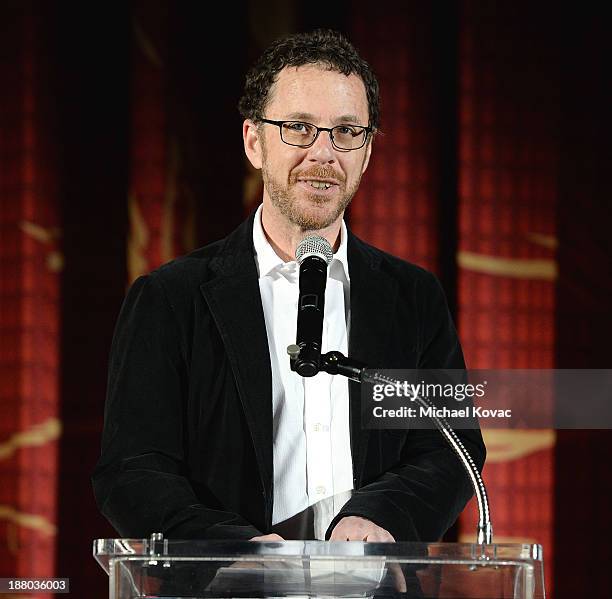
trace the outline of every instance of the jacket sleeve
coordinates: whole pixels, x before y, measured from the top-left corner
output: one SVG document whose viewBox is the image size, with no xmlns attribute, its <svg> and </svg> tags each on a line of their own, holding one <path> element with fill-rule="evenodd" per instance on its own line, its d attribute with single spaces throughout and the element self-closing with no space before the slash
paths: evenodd
<svg viewBox="0 0 612 599">
<path fill-rule="evenodd" d="M 432 542 L 440 539 L 457 518 L 473 493 L 470 481 L 460 461 L 437 429 L 425 430 L 410 430 L 406 434 L 399 462 L 375 480 L 354 491 L 353 495 L 330 524 L 326 535 L 327 539 L 341 518 L 352 515 L 368 519 L 390 532 L 397 541 L 411 541 Z M 417 296 L 421 326 L 419 334 L 419 369 L 464 369 L 465 365 L 458 337 L 440 284 L 433 275 L 429 274 Z M 486 451 L 479 428 L 455 430 L 481 472 L 485 461 Z"/>
<path fill-rule="evenodd" d="M 186 475 L 183 431 L 184 408 L 187 392 L 187 365 L 176 318 L 158 276 L 154 273 L 137 280 L 129 291 L 118 319 L 111 350 L 101 455 L 92 477 L 95 498 L 99 508 L 121 536 L 142 538 L 159 531 L 169 538 L 222 538 L 247 539 L 262 533 L 237 514 L 213 508 L 202 503 L 196 495 Z"/>
</svg>

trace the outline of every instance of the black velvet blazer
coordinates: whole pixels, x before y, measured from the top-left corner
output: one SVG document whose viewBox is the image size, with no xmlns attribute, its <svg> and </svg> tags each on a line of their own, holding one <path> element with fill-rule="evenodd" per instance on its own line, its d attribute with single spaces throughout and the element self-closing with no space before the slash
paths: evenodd
<svg viewBox="0 0 612 599">
<path fill-rule="evenodd" d="M 122 537 L 144 537 L 159 531 L 169 538 L 247 538 L 271 531 L 273 486 L 271 368 L 253 244 L 253 215 L 228 237 L 165 265 L 134 282 L 122 307 L 112 344 L 101 456 L 92 478 L 97 505 Z M 433 541 L 439 539 L 457 518 L 473 491 L 459 461 L 436 430 L 383 431 L 361 429 L 359 384 L 350 383 L 351 441 L 355 493 L 330 526 L 328 534 L 341 516 L 360 515 L 387 529 L 398 541 Z M 464 368 L 463 356 L 441 287 L 433 274 L 367 245 L 349 232 L 348 249 L 351 297 L 349 355 L 375 368 Z M 486 452 L 479 430 L 462 431 L 460 437 L 481 469 Z"/>
</svg>

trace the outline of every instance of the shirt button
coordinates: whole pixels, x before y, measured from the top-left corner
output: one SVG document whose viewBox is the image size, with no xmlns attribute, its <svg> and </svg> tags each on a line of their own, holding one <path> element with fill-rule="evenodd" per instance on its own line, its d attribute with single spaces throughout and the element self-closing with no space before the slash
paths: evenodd
<svg viewBox="0 0 612 599">
<path fill-rule="evenodd" d="M 324 495 L 326 491 L 326 488 L 323 486 L 317 486 L 316 489 L 316 493 L 319 495 Z"/>
</svg>

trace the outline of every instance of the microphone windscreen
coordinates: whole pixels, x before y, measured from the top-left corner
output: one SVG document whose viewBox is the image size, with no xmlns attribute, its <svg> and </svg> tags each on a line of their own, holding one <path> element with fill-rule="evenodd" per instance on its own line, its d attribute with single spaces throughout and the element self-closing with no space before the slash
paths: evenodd
<svg viewBox="0 0 612 599">
<path fill-rule="evenodd" d="M 309 235 L 300 242 L 297 247 L 295 256 L 297 261 L 300 265 L 305 258 L 315 255 L 326 261 L 327 265 L 329 265 L 333 258 L 333 251 L 329 242 L 323 237 L 316 235 Z"/>
</svg>

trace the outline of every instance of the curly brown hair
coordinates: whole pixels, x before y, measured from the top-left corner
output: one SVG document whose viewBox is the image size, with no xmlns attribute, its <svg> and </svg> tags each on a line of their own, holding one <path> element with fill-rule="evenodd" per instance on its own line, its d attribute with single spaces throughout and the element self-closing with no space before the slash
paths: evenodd
<svg viewBox="0 0 612 599">
<path fill-rule="evenodd" d="M 269 96 L 269 92 L 279 73 L 287 66 L 299 67 L 308 64 L 320 64 L 345 75 L 355 74 L 361 78 L 365 87 L 369 111 L 369 126 L 376 131 L 379 127 L 380 118 L 379 87 L 377 80 L 369 64 L 361 58 L 352 44 L 339 32 L 327 29 L 318 29 L 311 32 L 293 34 L 278 40 L 268 47 L 246 75 L 243 95 L 239 102 L 238 108 L 242 117 L 256 122 L 264 118 L 264 113 Z"/>
</svg>

